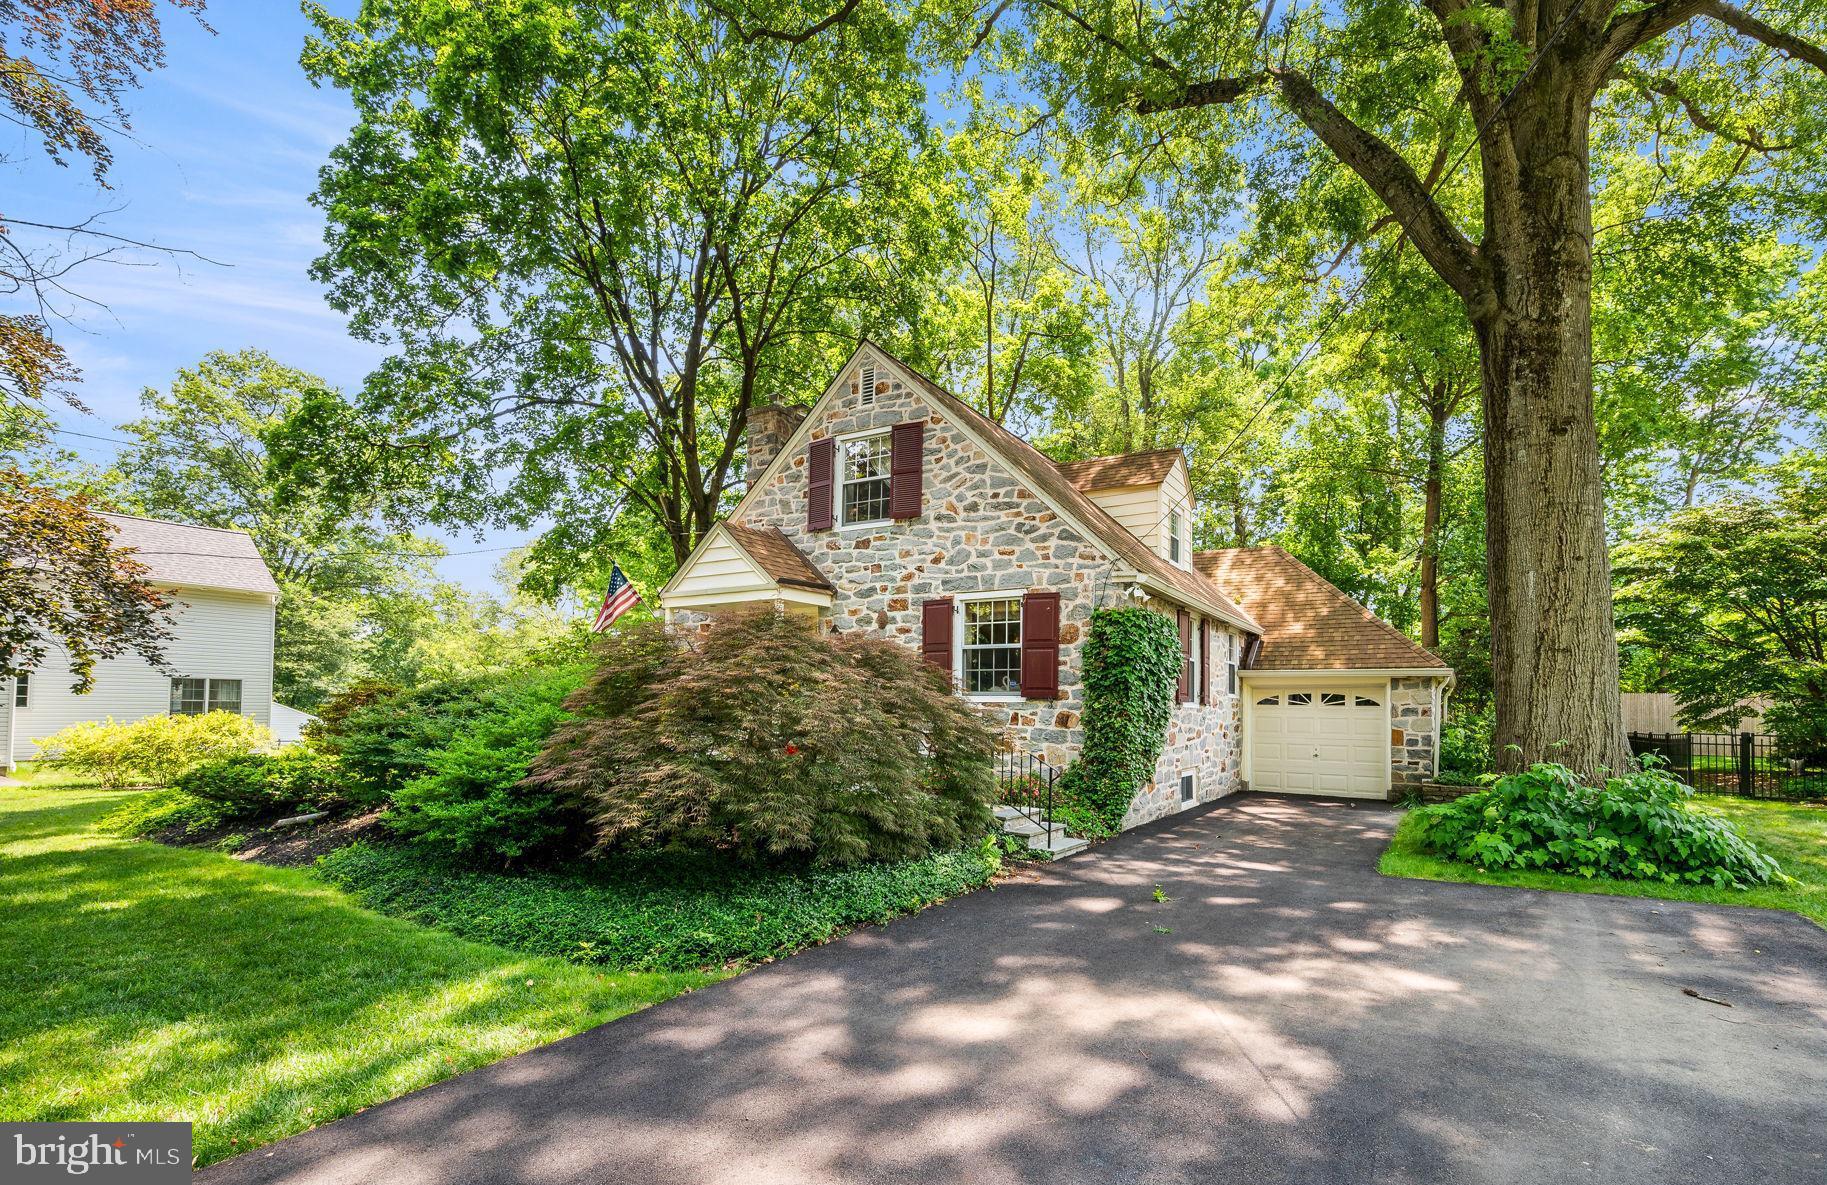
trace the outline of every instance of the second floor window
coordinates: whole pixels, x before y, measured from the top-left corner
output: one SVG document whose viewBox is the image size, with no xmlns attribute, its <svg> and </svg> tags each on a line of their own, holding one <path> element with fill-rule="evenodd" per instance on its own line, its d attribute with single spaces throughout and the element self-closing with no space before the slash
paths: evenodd
<svg viewBox="0 0 1827 1185">
<path fill-rule="evenodd" d="M 21 673 L 15 677 L 14 699 L 13 703 L 15 708 L 24 708 L 29 707 L 29 674 Z"/>
<path fill-rule="evenodd" d="M 890 434 L 883 433 L 843 441 L 841 467 L 841 526 L 888 520 L 890 514 L 891 457 Z"/>
<path fill-rule="evenodd" d="M 1168 526 L 1168 538 L 1169 560 L 1178 565 L 1182 560 L 1182 544 L 1181 540 L 1182 522 L 1180 513 L 1176 510 L 1169 513 Z"/>
</svg>

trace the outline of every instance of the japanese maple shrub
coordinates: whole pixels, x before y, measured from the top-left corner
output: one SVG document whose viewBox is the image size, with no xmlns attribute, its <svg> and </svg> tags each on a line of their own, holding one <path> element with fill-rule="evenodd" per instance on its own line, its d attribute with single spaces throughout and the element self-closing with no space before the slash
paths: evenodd
<svg viewBox="0 0 1827 1185">
<path fill-rule="evenodd" d="M 1416 839 L 1423 851 L 1487 868 L 1560 871 L 1582 876 L 1747 888 L 1783 879 L 1776 862 L 1749 843 L 1732 823 L 1693 804 L 1693 792 L 1662 770 L 1644 769 L 1609 778 L 1603 788 L 1584 785 L 1572 771 L 1560 765 L 1538 764 L 1528 770 L 1504 776 L 1487 789 L 1415 812 Z"/>
<path fill-rule="evenodd" d="M 715 849 L 744 860 L 793 859 L 828 865 L 908 859 L 975 840 L 989 830 L 994 792 L 992 731 L 970 707 L 951 693 L 943 677 L 896 643 L 852 633 L 829 635 L 801 616 L 762 611 L 721 618 L 699 637 L 674 641 L 652 624 L 623 631 L 602 652 L 600 670 L 566 705 L 576 718 L 560 726 L 533 766 L 528 783 L 585 803 L 599 852 L 625 846 Z"/>
</svg>

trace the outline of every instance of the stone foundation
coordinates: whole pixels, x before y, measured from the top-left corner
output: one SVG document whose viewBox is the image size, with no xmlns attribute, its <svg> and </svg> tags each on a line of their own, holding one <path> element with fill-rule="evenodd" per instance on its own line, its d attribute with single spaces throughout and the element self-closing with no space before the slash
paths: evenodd
<svg viewBox="0 0 1827 1185">
<path fill-rule="evenodd" d="M 1208 802 L 1241 790 L 1240 725 L 1240 698 L 1226 695 L 1215 705 L 1177 704 L 1152 781 L 1139 790 L 1121 824 L 1125 829 L 1158 819 L 1198 803 Z M 1193 803 L 1181 802 L 1179 780 L 1183 771 L 1196 773 Z"/>
</svg>

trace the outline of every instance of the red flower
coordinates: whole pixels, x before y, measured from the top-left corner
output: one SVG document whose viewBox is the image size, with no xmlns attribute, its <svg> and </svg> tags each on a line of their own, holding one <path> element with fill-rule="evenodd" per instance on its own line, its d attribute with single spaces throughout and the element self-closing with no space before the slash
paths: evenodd
<svg viewBox="0 0 1827 1185">
<path fill-rule="evenodd" d="M 784 753 L 789 756 L 794 756 L 798 755 L 799 751 L 798 747 L 794 743 L 789 743 L 785 746 Z"/>
</svg>

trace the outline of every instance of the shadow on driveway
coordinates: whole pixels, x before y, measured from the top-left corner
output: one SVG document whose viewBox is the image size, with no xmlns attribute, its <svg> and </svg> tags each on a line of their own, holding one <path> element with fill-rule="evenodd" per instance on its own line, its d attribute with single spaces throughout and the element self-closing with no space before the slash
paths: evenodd
<svg viewBox="0 0 1827 1185">
<path fill-rule="evenodd" d="M 1398 815 L 1378 805 L 1245 796 L 1120 837 L 1091 854 L 815 950 L 221 1164 L 200 1176 L 209 1185 L 676 1183 L 976 1182 L 1471 1183 L 1556 1182 L 1817 1185 L 1827 1179 L 1827 934 L 1796 916 L 1758 910 L 1385 879 L 1373 869 Z M 1683 996 L 1684 986 L 1732 1002 L 1730 1009 Z"/>
</svg>

